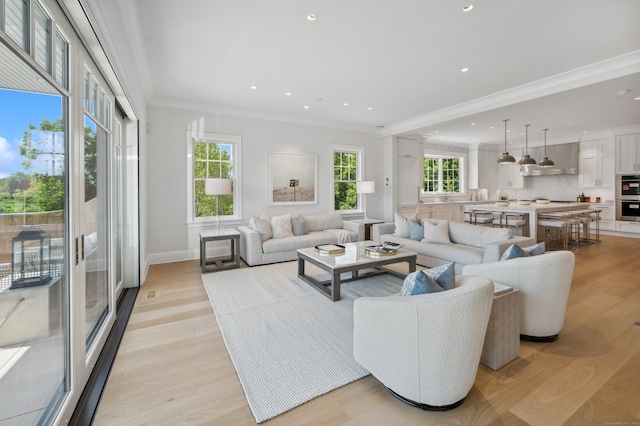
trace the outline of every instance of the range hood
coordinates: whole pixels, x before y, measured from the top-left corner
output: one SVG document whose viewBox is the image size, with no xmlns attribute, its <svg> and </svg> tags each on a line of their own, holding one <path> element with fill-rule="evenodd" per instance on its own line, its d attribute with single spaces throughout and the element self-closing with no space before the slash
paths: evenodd
<svg viewBox="0 0 640 426">
<path fill-rule="evenodd" d="M 578 173 L 579 149 L 579 142 L 547 146 L 547 155 L 556 165 L 549 167 L 539 167 L 536 165 L 522 165 L 519 173 L 523 176 L 539 176 L 562 175 L 574 175 Z M 529 154 L 539 162 L 544 155 L 544 148 L 538 147 L 529 150 Z"/>
</svg>

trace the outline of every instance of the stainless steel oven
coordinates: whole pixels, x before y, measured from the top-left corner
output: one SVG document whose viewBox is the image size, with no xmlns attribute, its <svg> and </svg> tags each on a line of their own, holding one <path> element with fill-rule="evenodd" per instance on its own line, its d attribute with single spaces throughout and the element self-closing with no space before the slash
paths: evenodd
<svg viewBox="0 0 640 426">
<path fill-rule="evenodd" d="M 616 175 L 616 220 L 625 221 L 640 221 L 640 175 Z"/>
</svg>

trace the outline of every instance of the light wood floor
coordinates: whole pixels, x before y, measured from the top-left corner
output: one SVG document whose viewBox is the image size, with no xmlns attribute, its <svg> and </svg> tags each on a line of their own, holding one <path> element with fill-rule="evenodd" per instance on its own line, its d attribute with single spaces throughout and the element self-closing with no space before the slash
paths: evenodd
<svg viewBox="0 0 640 426">
<path fill-rule="evenodd" d="M 461 407 L 443 413 L 425 412 L 405 405 L 388 394 L 376 379 L 369 376 L 320 397 L 264 423 L 268 425 L 528 425 L 640 425 L 640 327 L 633 324 L 640 321 L 640 239 L 605 237 L 602 243 L 581 248 L 578 252 L 566 318 L 559 340 L 553 343 L 521 343 L 520 357 L 495 372 L 480 364 L 474 387 Z M 95 425 L 255 425 L 201 282 L 198 261 L 153 265 L 139 295 L 95 419 Z"/>
</svg>

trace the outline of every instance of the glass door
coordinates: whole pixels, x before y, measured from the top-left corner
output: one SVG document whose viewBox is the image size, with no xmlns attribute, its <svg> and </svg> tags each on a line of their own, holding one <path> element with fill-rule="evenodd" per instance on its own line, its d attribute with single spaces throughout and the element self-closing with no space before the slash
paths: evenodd
<svg viewBox="0 0 640 426">
<path fill-rule="evenodd" d="M 68 198 L 68 97 L 60 91 L 17 56 L 0 40 L 0 112 L 0 424 L 48 424 L 70 391 L 69 288 L 70 284 L 68 263 L 69 209 Z"/>
</svg>

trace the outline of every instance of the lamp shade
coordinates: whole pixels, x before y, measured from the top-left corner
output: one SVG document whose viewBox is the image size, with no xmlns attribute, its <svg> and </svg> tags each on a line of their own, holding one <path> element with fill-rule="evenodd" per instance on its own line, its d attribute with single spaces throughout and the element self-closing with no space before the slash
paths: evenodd
<svg viewBox="0 0 640 426">
<path fill-rule="evenodd" d="M 356 192 L 359 194 L 366 194 L 375 193 L 375 181 L 359 181 L 357 182 L 356 183 Z"/>
<path fill-rule="evenodd" d="M 209 179 L 205 179 L 205 195 L 223 195 L 232 194 L 232 187 L 230 179 L 218 178 L 213 178 Z"/>
</svg>

